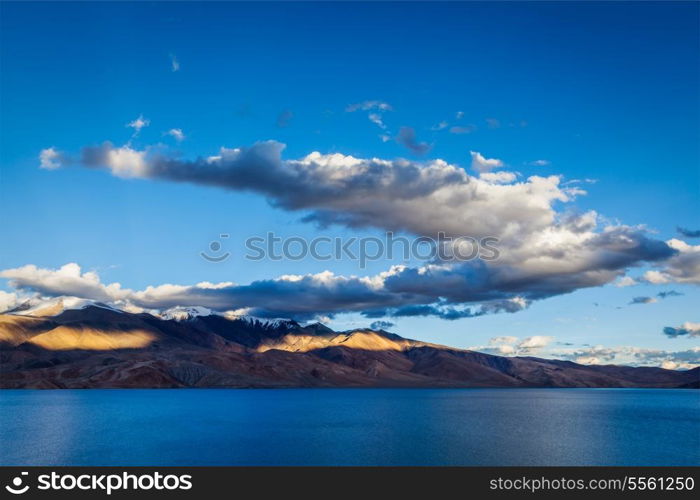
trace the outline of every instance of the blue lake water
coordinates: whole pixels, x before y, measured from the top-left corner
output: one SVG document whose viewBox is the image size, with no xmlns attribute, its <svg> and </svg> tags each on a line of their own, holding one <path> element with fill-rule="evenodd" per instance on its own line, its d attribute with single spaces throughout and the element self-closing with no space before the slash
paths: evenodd
<svg viewBox="0 0 700 500">
<path fill-rule="evenodd" d="M 599 389 L 439 389 L 133 390 L 0 390 L 0 465 L 700 465 L 700 390 Z"/>
</svg>

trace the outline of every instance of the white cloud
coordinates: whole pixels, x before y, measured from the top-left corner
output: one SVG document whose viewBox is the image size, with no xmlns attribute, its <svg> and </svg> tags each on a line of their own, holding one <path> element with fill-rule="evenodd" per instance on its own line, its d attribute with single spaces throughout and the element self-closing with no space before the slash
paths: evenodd
<svg viewBox="0 0 700 500">
<path fill-rule="evenodd" d="M 386 129 L 387 128 L 382 119 L 381 115 L 377 113 L 370 113 L 368 116 L 369 120 L 376 125 L 382 129 Z"/>
<path fill-rule="evenodd" d="M 178 142 L 182 142 L 186 137 L 182 130 L 178 128 L 174 128 L 169 130 L 166 134 L 171 136 L 177 140 Z"/>
<path fill-rule="evenodd" d="M 68 296 L 110 302 L 123 299 L 129 295 L 130 291 L 121 289 L 120 283 L 113 283 L 109 285 L 103 285 L 97 273 L 91 271 L 82 273 L 79 264 L 69 263 L 56 270 L 40 268 L 33 265 L 27 265 L 17 268 L 0 271 L 0 277 L 10 280 L 10 286 L 19 290 L 31 291 L 36 292 L 43 296 Z"/>
<path fill-rule="evenodd" d="M 655 284 L 665 284 L 670 282 L 670 279 L 663 273 L 659 271 L 655 270 L 650 270 L 652 271 L 647 271 L 644 275 L 644 279 L 650 283 Z"/>
<path fill-rule="evenodd" d="M 322 282 L 312 276 L 297 280 L 294 292 L 313 298 L 300 305 L 289 300 L 291 281 L 282 279 L 205 291 L 200 286 L 166 289 L 168 304 L 230 310 L 246 307 L 266 309 L 268 314 L 304 314 L 315 308 L 316 315 L 355 311 L 377 316 L 435 315 L 447 319 L 523 309 L 534 300 L 610 283 L 623 276 L 630 267 L 669 258 L 674 252 L 666 243 L 649 238 L 644 228 L 602 224 L 594 211 L 573 215 L 557 206 L 570 202 L 584 191 L 562 186 L 560 176 L 533 176 L 512 184 L 513 172 L 487 172 L 503 162 L 472 153 L 482 169 L 481 177 L 472 177 L 461 167 L 441 160 L 415 161 L 403 159 L 358 158 L 349 155 L 314 152 L 299 159 L 282 159 L 283 143 L 268 141 L 241 148 L 222 148 L 218 154 L 190 161 L 163 152 L 162 148 L 137 150 L 127 146 L 115 147 L 108 143 L 83 149 L 79 164 L 109 170 L 113 175 L 126 178 L 152 178 L 260 193 L 282 210 L 305 212 L 305 221 L 347 226 L 351 228 L 368 227 L 435 238 L 439 232 L 451 237 L 498 238 L 499 257 L 492 261 L 455 259 L 439 261 L 413 268 L 392 268 L 390 273 L 361 278 L 334 275 Z M 275 293 L 261 294 L 265 284 Z M 134 298 L 145 302 L 148 294 Z M 475 303 L 480 309 L 469 309 Z"/>
<path fill-rule="evenodd" d="M 471 168 L 475 171 L 481 173 L 487 172 L 493 169 L 503 167 L 504 165 L 503 161 L 499 159 L 494 158 L 488 159 L 484 157 L 480 152 L 470 151 L 471 159 Z"/>
<path fill-rule="evenodd" d="M 502 336 L 491 338 L 487 346 L 476 346 L 470 347 L 467 349 L 494 354 L 509 356 L 530 356 L 538 353 L 548 346 L 554 339 L 554 337 L 548 336 L 533 336 L 522 339 L 514 336 Z"/>
<path fill-rule="evenodd" d="M 529 162 L 529 165 L 534 166 L 547 166 L 551 164 L 551 162 L 547 160 L 541 159 L 537 160 L 536 160 Z"/>
<path fill-rule="evenodd" d="M 139 117 L 132 121 L 127 124 L 126 126 L 134 129 L 133 137 L 135 137 L 139 134 L 142 129 L 146 127 L 150 124 L 150 120 L 144 118 L 143 115 L 139 115 Z"/>
<path fill-rule="evenodd" d="M 57 169 L 62 166 L 60 161 L 61 155 L 55 148 L 51 147 L 42 150 L 39 155 L 40 163 L 40 168 L 51 170 Z"/>
<path fill-rule="evenodd" d="M 431 130 L 436 131 L 438 131 L 446 129 L 449 125 L 449 123 L 445 121 L 442 121 L 440 122 L 432 127 L 431 126 Z"/>
<path fill-rule="evenodd" d="M 638 285 L 638 282 L 633 278 L 628 276 L 624 276 L 620 278 L 613 284 L 617 287 L 621 287 L 619 288 Z"/>
<path fill-rule="evenodd" d="M 518 352 L 530 352 L 537 351 L 547 346 L 553 341 L 554 337 L 548 336 L 543 336 L 539 335 L 525 338 L 518 344 Z"/>
</svg>

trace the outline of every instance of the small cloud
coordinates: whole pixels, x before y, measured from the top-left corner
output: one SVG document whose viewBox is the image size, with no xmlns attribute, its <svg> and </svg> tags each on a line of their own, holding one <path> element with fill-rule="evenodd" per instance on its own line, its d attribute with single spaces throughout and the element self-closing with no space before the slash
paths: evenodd
<svg viewBox="0 0 700 500">
<path fill-rule="evenodd" d="M 375 124 L 382 129 L 386 129 L 387 128 L 385 124 L 383 123 L 382 116 L 378 113 L 371 113 L 367 116 L 371 122 Z"/>
<path fill-rule="evenodd" d="M 472 169 L 480 173 L 487 172 L 495 168 L 503 167 L 504 165 L 503 161 L 499 159 L 494 158 L 490 159 L 485 158 L 480 152 L 470 151 L 472 161 L 471 164 Z"/>
<path fill-rule="evenodd" d="M 289 110 L 284 110 L 278 115 L 277 119 L 276 124 L 278 128 L 285 128 L 289 126 L 291 121 L 293 117 L 293 112 Z"/>
<path fill-rule="evenodd" d="M 678 327 L 664 327 L 663 332 L 666 336 L 670 338 L 683 337 L 691 338 L 692 337 L 700 337 L 700 323 L 686 322 Z"/>
<path fill-rule="evenodd" d="M 489 129 L 495 129 L 500 128 L 501 124 L 499 120 L 494 118 L 488 118 L 485 120 Z"/>
<path fill-rule="evenodd" d="M 449 126 L 448 122 L 444 121 L 441 121 L 441 122 L 431 127 L 431 130 L 434 131 L 438 131 L 443 130 Z"/>
<path fill-rule="evenodd" d="M 53 170 L 57 169 L 61 167 L 61 154 L 54 147 L 50 147 L 42 150 L 39 155 L 40 163 L 40 168 L 49 170 Z"/>
<path fill-rule="evenodd" d="M 395 326 L 395 323 L 387 321 L 375 321 L 370 324 L 370 328 L 374 330 L 385 330 L 394 326 Z"/>
<path fill-rule="evenodd" d="M 681 296 L 685 295 L 683 293 L 675 291 L 676 290 L 669 290 L 671 291 L 659 292 L 656 296 L 660 298 L 663 299 L 670 297 Z"/>
<path fill-rule="evenodd" d="M 541 167 L 545 166 L 549 166 L 551 163 L 550 161 L 542 159 L 538 160 L 535 160 L 528 163 L 528 165 L 533 166 L 537 166 Z"/>
<path fill-rule="evenodd" d="M 644 273 L 644 279 L 648 282 L 652 284 L 664 284 L 669 283 L 670 280 L 667 275 L 666 275 L 660 271 L 656 270 L 651 270 Z"/>
<path fill-rule="evenodd" d="M 183 133 L 181 129 L 177 128 L 174 128 L 165 133 L 167 134 L 165 135 L 169 135 L 176 139 L 179 142 L 183 141 L 186 138 L 184 133 Z"/>
<path fill-rule="evenodd" d="M 456 120 L 459 120 L 463 118 L 465 114 L 463 111 L 459 111 L 455 113 L 455 116 Z"/>
<path fill-rule="evenodd" d="M 537 351 L 545 347 L 553 341 L 555 337 L 547 336 L 542 336 L 538 335 L 536 336 L 528 337 L 522 340 L 517 346 L 519 352 L 525 354 L 529 354 Z"/>
<path fill-rule="evenodd" d="M 469 124 L 471 125 L 461 126 L 454 126 L 449 129 L 450 133 L 455 134 L 467 134 L 472 133 L 478 129 L 475 125 Z"/>
<path fill-rule="evenodd" d="M 632 299 L 629 303 L 629 305 L 646 304 L 656 303 L 658 300 L 652 297 L 643 296 L 639 296 L 641 297 L 636 297 Z"/>
<path fill-rule="evenodd" d="M 624 276 L 616 281 L 614 284 L 617 287 L 621 287 L 619 288 L 638 285 L 638 282 L 634 279 L 633 278 L 628 276 Z"/>
<path fill-rule="evenodd" d="M 368 119 L 373 123 L 383 130 L 387 130 L 387 127 L 383 120 L 383 113 L 386 111 L 392 111 L 393 109 L 389 104 L 383 101 L 375 100 L 368 100 L 346 106 L 346 112 L 364 111 L 368 111 Z"/>
<path fill-rule="evenodd" d="M 700 236 L 700 230 L 693 230 L 681 227 L 677 227 L 676 229 L 678 233 L 682 235 L 683 236 L 690 238 L 699 238 Z"/>
<path fill-rule="evenodd" d="M 419 142 L 417 139 L 415 129 L 405 126 L 400 128 L 399 132 L 395 140 L 410 150 L 415 154 L 420 155 L 426 154 L 432 147 L 430 144 L 423 142 Z"/>
<path fill-rule="evenodd" d="M 172 72 L 176 72 L 180 70 L 180 65 L 179 61 L 175 55 L 171 53 L 169 55 L 171 63 L 171 68 Z"/>
<path fill-rule="evenodd" d="M 137 136 L 143 128 L 147 127 L 150 124 L 150 120 L 144 118 L 142 114 L 138 118 L 128 123 L 126 126 L 134 129 L 134 133 L 132 138 Z"/>
<path fill-rule="evenodd" d="M 390 141 L 391 140 L 391 136 L 386 134 L 382 134 L 379 136 L 382 141 L 383 142 L 385 143 Z"/>
<path fill-rule="evenodd" d="M 347 112 L 364 111 L 376 110 L 385 111 L 392 111 L 393 109 L 391 105 L 383 101 L 375 100 L 367 100 L 361 102 L 355 103 L 347 106 L 346 109 Z"/>
</svg>

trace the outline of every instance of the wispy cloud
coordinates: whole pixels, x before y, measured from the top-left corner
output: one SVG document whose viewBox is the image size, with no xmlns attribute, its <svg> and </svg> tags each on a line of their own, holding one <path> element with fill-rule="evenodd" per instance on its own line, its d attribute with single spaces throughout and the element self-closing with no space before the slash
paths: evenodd
<svg viewBox="0 0 700 500">
<path fill-rule="evenodd" d="M 386 102 L 378 100 L 367 100 L 352 104 L 351 104 L 346 107 L 346 111 L 348 112 L 377 110 L 382 111 L 389 111 L 393 110 L 392 106 Z"/>
<path fill-rule="evenodd" d="M 180 64 L 178 58 L 172 53 L 170 53 L 169 56 L 171 64 L 171 70 L 172 72 L 176 72 L 180 70 Z"/>
<path fill-rule="evenodd" d="M 126 127 L 132 128 L 134 131 L 131 137 L 132 140 L 137 137 L 142 129 L 146 127 L 150 124 L 150 120 L 144 118 L 142 114 L 139 117 L 130 122 L 126 124 Z"/>
<path fill-rule="evenodd" d="M 382 117 L 383 116 L 378 113 L 369 113 L 368 117 L 370 121 L 382 129 L 384 130 L 388 127 L 384 124 Z"/>
<path fill-rule="evenodd" d="M 370 122 L 371 122 L 386 132 L 388 128 L 384 121 L 384 112 L 391 111 L 393 110 L 392 106 L 384 101 L 376 100 L 368 100 L 352 104 L 346 107 L 346 112 L 365 111 Z M 391 137 L 389 133 L 384 133 L 379 136 L 383 142 L 388 142 Z"/>
<path fill-rule="evenodd" d="M 178 128 L 173 128 L 166 132 L 166 134 L 174 138 L 177 142 L 182 142 L 186 137 L 182 130 Z"/>
</svg>

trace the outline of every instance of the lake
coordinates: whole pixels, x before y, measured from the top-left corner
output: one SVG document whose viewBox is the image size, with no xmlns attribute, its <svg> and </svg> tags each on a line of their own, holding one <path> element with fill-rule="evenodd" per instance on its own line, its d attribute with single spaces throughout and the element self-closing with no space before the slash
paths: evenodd
<svg viewBox="0 0 700 500">
<path fill-rule="evenodd" d="M 255 390 L 202 389 L 146 390 L 0 390 L 0 465 L 573 465 L 700 465 L 700 390 L 616 389 L 311 389 Z"/>
</svg>

